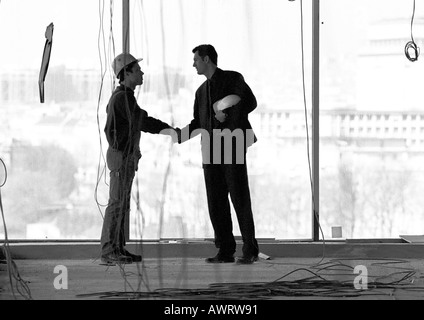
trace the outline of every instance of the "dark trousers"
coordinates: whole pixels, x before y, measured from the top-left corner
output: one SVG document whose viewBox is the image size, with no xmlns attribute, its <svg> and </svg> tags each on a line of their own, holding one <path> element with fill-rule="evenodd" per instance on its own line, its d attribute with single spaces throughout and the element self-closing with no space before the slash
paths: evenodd
<svg viewBox="0 0 424 320">
<path fill-rule="evenodd" d="M 230 255 L 234 254 L 236 250 L 236 242 L 233 233 L 229 195 L 234 208 L 242 235 L 243 245 L 243 255 L 250 256 L 252 255 L 257 256 L 259 252 L 258 244 L 255 235 L 255 229 L 252 210 L 246 162 L 243 164 L 212 164 L 203 166 L 207 194 L 207 198 L 210 217 L 215 234 L 215 244 L 221 254 Z"/>
<path fill-rule="evenodd" d="M 111 252 L 123 251 L 125 244 L 125 217 L 129 214 L 130 210 L 131 191 L 133 180 L 135 176 L 136 166 L 135 160 L 132 156 L 123 159 L 116 155 L 110 156 L 108 153 L 107 162 L 110 171 L 109 201 L 105 213 L 101 237 L 101 246 L 102 254 L 107 254 Z"/>
</svg>

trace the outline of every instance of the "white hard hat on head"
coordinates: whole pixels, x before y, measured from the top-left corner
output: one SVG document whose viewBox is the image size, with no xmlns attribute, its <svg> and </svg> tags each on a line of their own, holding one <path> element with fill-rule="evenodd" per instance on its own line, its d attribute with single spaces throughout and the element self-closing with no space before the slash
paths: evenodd
<svg viewBox="0 0 424 320">
<path fill-rule="evenodd" d="M 113 60 L 112 67 L 116 77 L 118 77 L 119 74 L 124 67 L 134 62 L 139 62 L 143 60 L 142 58 L 136 58 L 130 54 L 128 53 L 121 53 Z"/>
</svg>

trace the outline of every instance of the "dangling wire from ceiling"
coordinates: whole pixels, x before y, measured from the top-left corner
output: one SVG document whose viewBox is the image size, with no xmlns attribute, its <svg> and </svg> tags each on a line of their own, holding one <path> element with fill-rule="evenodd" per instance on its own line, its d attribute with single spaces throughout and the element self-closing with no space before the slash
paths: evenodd
<svg viewBox="0 0 424 320">
<path fill-rule="evenodd" d="M 98 46 L 99 59 L 100 63 L 101 73 L 101 80 L 98 98 L 97 111 L 97 116 L 96 114 L 98 130 L 99 137 L 100 151 L 97 174 L 97 178 L 94 197 L 100 213 L 103 219 L 103 214 L 101 208 L 102 206 L 98 200 L 98 187 L 101 180 L 106 171 L 106 160 L 104 155 L 102 151 L 103 149 L 103 145 L 101 135 L 100 123 L 99 112 L 104 84 L 104 80 L 107 70 L 106 64 L 107 58 L 105 42 L 105 35 L 103 26 L 104 22 L 104 0 L 99 0 L 99 19 Z M 103 52 L 105 59 L 103 62 L 102 54 L 101 43 L 103 43 Z"/>
<path fill-rule="evenodd" d="M 108 206 L 105 204 L 101 204 L 98 199 L 98 190 L 101 179 L 104 179 L 104 184 L 109 187 L 108 180 L 106 175 L 107 169 L 107 165 L 104 153 L 103 154 L 102 132 L 100 125 L 100 121 L 99 112 L 103 94 L 105 78 L 109 70 L 111 92 L 114 92 L 115 88 L 115 78 L 111 70 L 111 65 L 115 55 L 115 45 L 113 25 L 114 11 L 114 0 L 109 0 L 109 27 L 109 33 L 106 40 L 105 29 L 105 0 L 99 0 L 99 18 L 98 47 L 99 58 L 101 67 L 101 83 L 98 97 L 97 114 L 97 121 L 100 146 L 100 151 L 95 192 L 95 200 L 103 220 L 104 219 L 103 208 Z M 136 292 L 140 290 L 143 284 L 150 291 L 147 277 L 144 271 L 144 262 L 137 263 L 137 271 L 138 281 L 136 287 L 128 281 L 128 276 L 133 273 L 126 272 L 124 264 L 116 264 L 124 280 L 125 290 L 130 290 L 130 292 Z M 141 212 L 141 208 L 139 206 L 139 199 L 136 199 L 137 205 L 137 211 Z M 131 114 L 128 114 L 128 118 L 131 119 Z M 130 119 L 130 124 L 133 122 Z"/>
<path fill-rule="evenodd" d="M 408 59 L 412 62 L 413 62 L 417 61 L 420 54 L 420 49 L 415 42 L 413 35 L 413 27 L 415 15 L 416 2 L 417 1 L 413 0 L 413 12 L 411 22 L 411 41 L 408 42 L 405 47 L 405 54 Z"/>
<path fill-rule="evenodd" d="M 302 87 L 304 107 L 305 125 L 306 132 L 307 154 L 308 165 L 311 194 L 313 209 L 314 216 L 318 224 L 321 234 L 323 242 L 323 253 L 321 259 L 317 264 L 318 265 L 324 260 L 325 256 L 325 239 L 323 231 L 319 221 L 318 213 L 318 209 L 316 203 L 312 174 L 311 162 L 310 151 L 310 140 L 308 119 L 308 115 L 306 95 L 305 70 L 305 63 L 304 40 L 304 23 L 303 2 L 304 1 L 300 0 L 300 16 L 301 24 L 300 22 L 301 34 L 301 44 L 302 78 Z"/>
</svg>

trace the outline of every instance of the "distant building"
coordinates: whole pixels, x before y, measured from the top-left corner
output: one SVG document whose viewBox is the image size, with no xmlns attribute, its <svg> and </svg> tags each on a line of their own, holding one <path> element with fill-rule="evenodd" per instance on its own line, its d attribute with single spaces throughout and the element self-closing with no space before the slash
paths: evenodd
<svg viewBox="0 0 424 320">
<path fill-rule="evenodd" d="M 45 93 L 45 103 L 55 102 L 53 103 L 80 101 L 91 101 L 96 102 L 98 98 L 101 80 L 100 72 L 96 70 L 73 70 L 67 69 L 63 66 L 50 68 L 44 81 Z M 39 70 L 25 70 L 0 71 L 0 103 L 5 104 L 15 104 L 13 103 L 25 104 L 40 103 L 38 82 L 39 78 Z M 108 83 L 105 83 L 106 88 Z"/>
</svg>

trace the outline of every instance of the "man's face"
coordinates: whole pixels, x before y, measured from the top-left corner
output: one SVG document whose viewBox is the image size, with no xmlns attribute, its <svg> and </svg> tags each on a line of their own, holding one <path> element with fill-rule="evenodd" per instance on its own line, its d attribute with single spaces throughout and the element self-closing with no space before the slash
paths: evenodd
<svg viewBox="0 0 424 320">
<path fill-rule="evenodd" d="M 133 65 L 132 72 L 127 74 L 131 79 L 131 80 L 136 86 L 138 85 L 142 85 L 143 83 L 143 77 L 144 73 L 142 72 L 140 67 L 138 63 L 137 63 Z"/>
<path fill-rule="evenodd" d="M 193 59 L 194 60 L 193 67 L 195 67 L 199 75 L 204 75 L 206 71 L 207 67 L 207 63 L 202 58 L 199 54 L 198 51 L 196 51 Z"/>
</svg>

